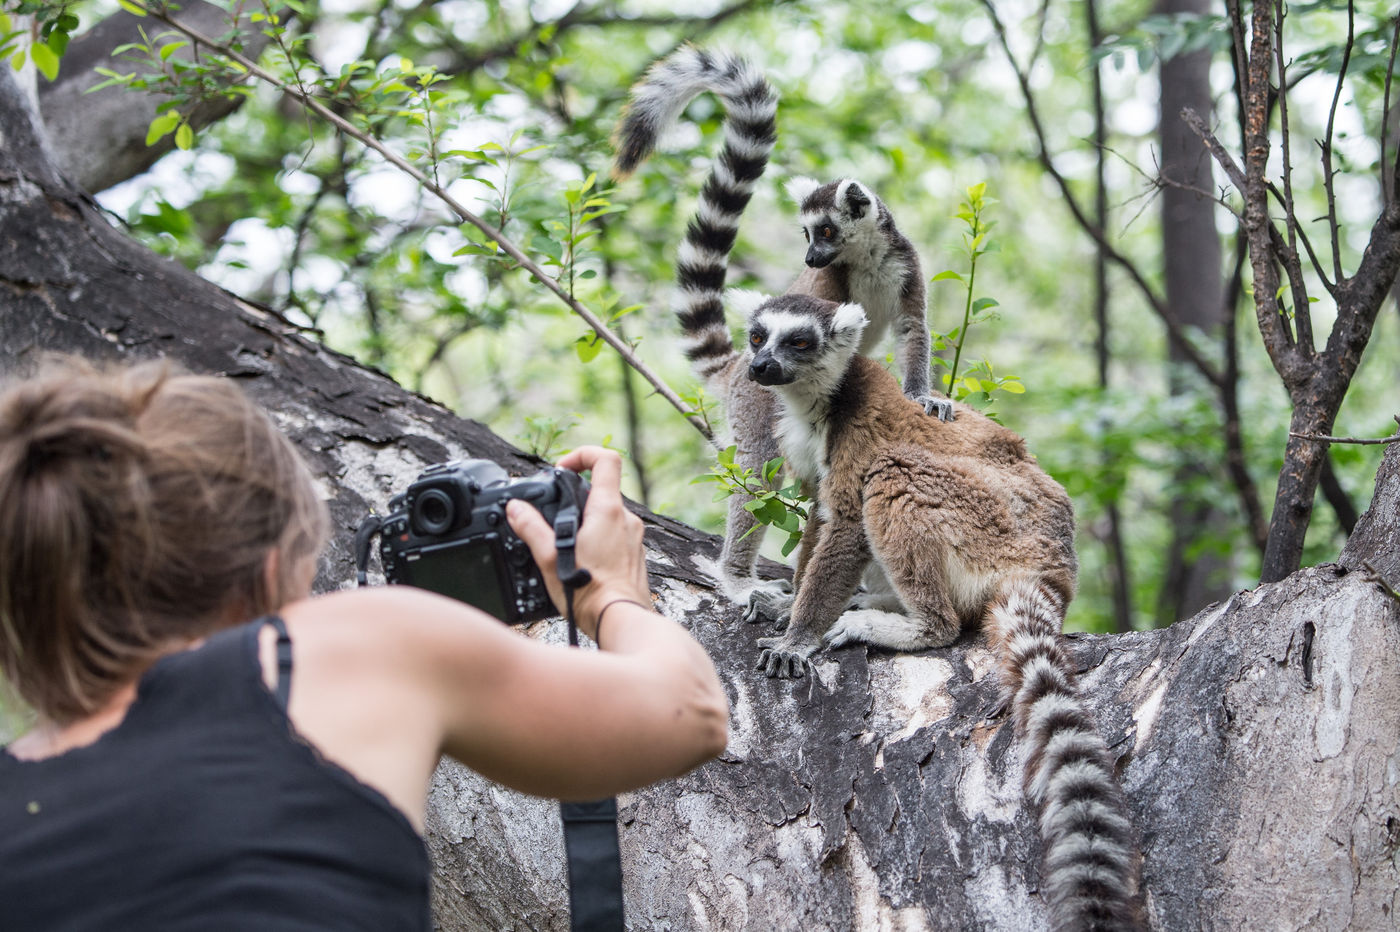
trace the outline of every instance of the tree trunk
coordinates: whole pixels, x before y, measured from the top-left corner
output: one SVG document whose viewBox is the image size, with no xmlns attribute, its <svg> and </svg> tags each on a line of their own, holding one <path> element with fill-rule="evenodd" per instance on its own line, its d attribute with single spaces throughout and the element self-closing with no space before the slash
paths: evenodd
<svg viewBox="0 0 1400 932">
<path fill-rule="evenodd" d="M 1222 249 L 1215 223 L 1211 158 L 1180 114 L 1188 107 L 1209 119 L 1213 109 L 1209 77 L 1212 53 L 1206 48 L 1163 60 L 1160 69 L 1159 139 L 1161 147 L 1163 268 L 1167 311 L 1184 332 L 1195 331 L 1216 344 L 1222 336 L 1227 312 L 1222 273 Z M 1178 491 L 1169 506 L 1172 536 L 1158 608 L 1158 623 L 1167 624 L 1226 596 L 1234 573 L 1228 552 L 1194 553 L 1199 540 L 1228 538 L 1229 518 L 1210 499 L 1189 491 Z M 1208 0 L 1158 0 L 1155 12 L 1166 16 L 1209 13 Z M 1169 343 L 1168 383 L 1173 396 L 1189 390 L 1179 373 L 1186 361 L 1179 344 Z M 1204 468 L 1196 461 L 1179 466 L 1173 482 L 1177 490 L 1189 490 L 1200 481 Z"/>
<path fill-rule="evenodd" d="M 731 744 L 723 757 L 682 778 L 623 797 L 620 825 L 629 926 L 634 929 L 1044 929 L 1046 915 L 1038 892 L 1039 846 L 1020 787 L 1021 752 L 999 713 L 990 655 L 974 635 L 948 649 L 901 656 L 853 649 L 819 655 L 815 679 L 777 683 L 754 673 L 755 635 L 704 574 L 719 549 L 714 538 L 646 513 L 650 577 L 663 610 L 685 623 L 716 659 L 733 708 Z M 1326 565 L 1241 594 L 1167 630 L 1069 639 L 1087 694 L 1116 757 L 1144 846 L 1146 906 L 1154 928 L 1372 929 L 1393 927 L 1400 871 L 1400 608 L 1357 573 Z M 320 590 L 345 586 L 353 577 L 348 543 L 354 523 L 431 462 L 462 455 L 487 456 L 519 472 L 535 465 L 487 430 L 302 337 L 271 313 L 244 303 L 125 239 L 51 169 L 10 76 L 0 74 L 0 368 L 13 373 L 49 349 L 109 358 L 168 356 L 195 370 L 237 377 L 307 452 L 330 499 L 336 535 L 317 576 Z M 554 804 L 501 789 L 447 761 L 435 775 L 428 824 L 438 922 L 445 931 L 567 928 L 561 833 Z M 1349 549 L 1389 568 L 1398 564 L 1394 505 L 1400 493 L 1400 458 L 1393 449 L 1381 466 L 1375 510 L 1362 518 Z M 561 625 L 540 622 L 526 634 L 562 642 Z"/>
</svg>

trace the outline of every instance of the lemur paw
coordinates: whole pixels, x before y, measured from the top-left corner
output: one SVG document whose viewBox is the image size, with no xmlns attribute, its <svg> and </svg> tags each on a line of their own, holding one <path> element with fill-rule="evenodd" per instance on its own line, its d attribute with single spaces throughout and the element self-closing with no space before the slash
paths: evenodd
<svg viewBox="0 0 1400 932">
<path fill-rule="evenodd" d="M 922 405 L 927 415 L 936 416 L 940 421 L 950 422 L 954 420 L 954 412 L 952 400 L 926 395 L 921 395 L 913 400 Z"/>
<path fill-rule="evenodd" d="M 870 643 L 871 626 L 865 622 L 866 615 L 858 608 L 844 612 L 823 636 L 823 642 L 827 647 L 836 648 L 855 643 Z"/>
<path fill-rule="evenodd" d="M 774 622 L 785 628 L 790 618 L 795 597 L 790 583 L 784 580 L 774 580 L 755 587 L 749 594 L 744 616 L 746 622 L 755 623 L 766 620 Z"/>
<path fill-rule="evenodd" d="M 804 640 L 794 640 L 784 637 L 759 638 L 758 643 L 762 650 L 755 668 L 770 678 L 789 679 L 802 678 L 811 666 L 810 658 L 820 645 Z"/>
</svg>

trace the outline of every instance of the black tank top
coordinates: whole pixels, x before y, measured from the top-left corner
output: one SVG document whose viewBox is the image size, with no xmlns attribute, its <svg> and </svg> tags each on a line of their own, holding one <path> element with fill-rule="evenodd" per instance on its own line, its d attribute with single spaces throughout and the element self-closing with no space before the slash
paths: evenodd
<svg viewBox="0 0 1400 932">
<path fill-rule="evenodd" d="M 91 744 L 45 760 L 21 761 L 0 749 L 0 929 L 30 932 L 57 930 L 200 930 L 298 930 L 425 930 L 430 928 L 426 847 L 403 814 L 382 795 L 326 760 L 294 733 L 279 701 L 263 684 L 257 635 L 267 618 L 218 633 L 196 649 L 161 658 L 142 678 L 123 722 Z"/>
</svg>

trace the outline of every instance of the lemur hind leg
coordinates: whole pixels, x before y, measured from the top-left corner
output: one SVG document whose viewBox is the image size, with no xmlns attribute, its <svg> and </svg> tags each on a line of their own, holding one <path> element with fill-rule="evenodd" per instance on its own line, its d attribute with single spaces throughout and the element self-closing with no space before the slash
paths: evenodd
<svg viewBox="0 0 1400 932">
<path fill-rule="evenodd" d="M 958 617 L 941 579 L 942 573 L 930 570 L 922 578 L 894 580 L 894 585 L 903 611 L 871 607 L 853 607 L 844 612 L 825 634 L 823 640 L 831 648 L 860 642 L 903 652 L 947 646 L 958 638 L 961 628 Z"/>
<path fill-rule="evenodd" d="M 863 518 L 874 560 L 867 577 L 879 582 L 873 571 L 877 563 L 895 598 L 863 600 L 841 616 L 825 635 L 825 642 L 833 647 L 859 642 L 904 651 L 946 646 L 956 640 L 962 628 L 947 577 L 949 543 L 945 525 L 943 485 L 945 480 L 921 450 L 894 450 L 879 459 L 869 472 L 875 476 L 865 490 Z"/>
</svg>

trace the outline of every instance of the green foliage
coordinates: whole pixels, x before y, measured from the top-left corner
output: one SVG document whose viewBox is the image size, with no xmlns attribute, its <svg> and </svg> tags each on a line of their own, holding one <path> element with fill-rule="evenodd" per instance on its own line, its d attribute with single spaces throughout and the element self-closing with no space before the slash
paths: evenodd
<svg viewBox="0 0 1400 932">
<path fill-rule="evenodd" d="M 8 59 L 13 69 L 19 71 L 28 60 L 49 82 L 57 79 L 61 61 L 72 35 L 80 25 L 79 17 L 70 10 L 78 4 L 71 2 L 46 2 L 42 0 L 19 0 L 5 5 L 12 13 L 0 13 L 0 60 Z M 14 20 L 13 16 L 30 16 L 37 31 L 35 40 L 26 44 L 22 41 L 29 32 Z"/>
<path fill-rule="evenodd" d="M 718 452 L 714 466 L 709 471 L 692 481 L 696 483 L 712 483 L 717 486 L 714 501 L 723 501 L 736 493 L 753 497 L 744 506 L 759 523 L 747 533 L 752 533 L 762 527 L 773 527 L 786 535 L 779 550 L 785 558 L 800 544 L 805 523 L 809 515 L 808 498 L 803 494 L 799 480 L 780 485 L 783 463 L 782 457 L 769 460 L 758 473 L 735 462 L 737 447 L 732 445 Z"/>
<path fill-rule="evenodd" d="M 956 281 L 962 284 L 965 298 L 962 324 L 947 333 L 933 331 L 932 346 L 934 354 L 953 350 L 952 363 L 935 354 L 933 363 L 949 370 L 940 374 L 945 393 L 956 400 L 982 404 L 990 403 L 993 392 L 1004 391 L 1010 394 L 1022 394 L 1026 390 L 1018 376 L 996 374 L 991 362 L 983 358 L 964 371 L 960 370 L 963 351 L 972 326 L 999 319 L 992 309 L 1000 306 L 995 298 L 974 296 L 978 258 L 999 248 L 989 237 L 995 222 L 987 219 L 984 213 L 998 201 L 987 195 L 985 181 L 969 187 L 955 217 L 963 222 L 966 228 L 961 237 L 962 250 L 969 263 L 966 276 L 952 269 L 936 273 L 931 282 Z"/>
<path fill-rule="evenodd" d="M 1114 280 L 1110 311 L 1113 384 L 1129 387 L 1104 393 L 1092 375 L 1092 246 L 1048 185 L 1028 135 L 1026 111 L 980 5 L 957 0 L 879 5 L 797 2 L 748 5 L 716 18 L 670 5 L 596 6 L 572 18 L 520 0 L 464 0 L 450 4 L 390 4 L 352 0 L 335 6 L 227 4 L 271 41 L 256 66 L 331 105 L 358 130 L 387 146 L 518 243 L 674 387 L 694 385 L 668 310 L 676 248 L 718 141 L 722 107 L 703 95 L 688 108 L 680 131 L 628 181 L 601 187 L 624 93 L 656 56 L 684 39 L 743 52 L 767 69 L 781 94 L 778 146 L 738 234 L 729 284 L 782 291 L 801 268 L 802 240 L 781 183 L 794 174 L 859 178 L 878 192 L 930 267 L 961 287 L 929 289 L 941 378 L 953 396 L 997 409 L 1076 499 L 1082 572 L 1069 627 L 1102 630 L 1112 624 L 1099 526 L 1110 502 L 1124 514 L 1136 616 L 1151 618 L 1161 589 L 1173 501 L 1221 504 L 1232 522 L 1199 548 L 1234 551 L 1239 585 L 1251 584 L 1254 557 L 1222 459 L 1220 415 L 1204 394 L 1169 400 L 1169 373 L 1160 325 L 1132 287 Z M 627 378 L 615 353 L 484 235 L 371 152 L 288 108 L 288 95 L 257 85 L 228 56 L 193 50 L 149 16 L 148 31 L 103 78 L 114 84 L 174 94 L 152 130 L 181 146 L 148 177 L 100 197 L 140 238 L 206 275 L 545 456 L 575 437 L 618 436 L 648 477 L 650 502 L 693 524 L 720 530 L 726 497 L 750 483 L 760 496 L 756 516 L 784 530 L 803 517 L 797 489 L 715 465 L 706 479 L 723 493 L 712 502 L 690 482 L 711 449 L 674 410 Z M 1087 197 L 1094 151 L 1085 65 L 1103 66 L 1110 128 L 1110 238 L 1153 279 L 1161 264 L 1152 121 L 1140 118 L 1156 84 L 1148 65 L 1175 52 L 1216 48 L 1226 34 L 1212 17 L 1156 17 L 1142 0 L 1099 5 L 1110 40 L 1090 51 L 1078 8 L 1047 4 L 1014 26 L 1018 48 L 1035 50 L 1034 78 L 1049 150 L 1077 193 Z M 1338 165 L 1347 173 L 1345 259 L 1355 260 L 1357 232 L 1374 220 L 1373 138 L 1383 101 L 1389 4 L 1356 3 L 1360 44 L 1352 60 L 1354 149 L 1339 136 Z M 1261 500 L 1270 502 L 1289 410 L 1246 313 L 1241 316 L 1241 425 Z M 1290 78 L 1317 73 L 1316 100 L 1329 100 L 1347 24 L 1344 2 L 1289 6 Z M 1337 431 L 1383 433 L 1393 408 L 1392 374 L 1400 363 L 1400 316 L 1383 314 Z M 1376 448 L 1333 448 L 1341 483 L 1362 504 L 1380 454 Z M 1334 559 L 1341 535 L 1328 509 L 1318 507 L 1307 558 Z M 187 120 L 197 102 L 216 95 L 242 102 L 236 115 L 196 132 Z M 1301 217 L 1324 215 L 1319 171 L 1294 176 Z M 1227 69 L 1216 69 L 1217 125 L 1227 145 L 1236 144 Z M 1297 139 L 1322 138 L 1326 122 L 1314 106 L 1289 111 Z M 682 400 L 713 430 L 724 413 L 696 386 Z M 54 24 L 60 4 L 23 2 L 19 8 Z M 18 26 L 0 21 L 0 50 L 19 51 Z M 996 248 L 996 300 L 984 296 L 988 252 Z M 956 217 L 940 206 L 976 179 Z M 1006 307 L 1016 309 L 1012 325 L 978 328 Z M 1315 245 L 1330 238 L 1316 224 L 1305 231 Z M 1183 461 L 1204 466 L 1181 480 Z"/>
<path fill-rule="evenodd" d="M 542 459 L 550 459 L 559 452 L 556 446 L 565 433 L 583 420 L 579 414 L 571 414 L 562 419 L 546 416 L 528 416 L 524 418 L 526 430 L 523 439 L 526 449 L 533 455 Z"/>
</svg>

